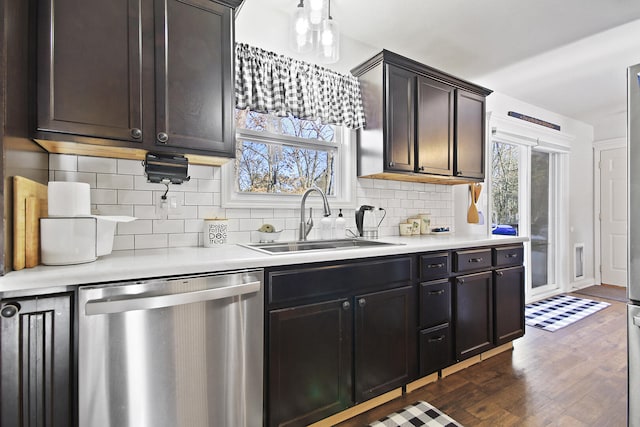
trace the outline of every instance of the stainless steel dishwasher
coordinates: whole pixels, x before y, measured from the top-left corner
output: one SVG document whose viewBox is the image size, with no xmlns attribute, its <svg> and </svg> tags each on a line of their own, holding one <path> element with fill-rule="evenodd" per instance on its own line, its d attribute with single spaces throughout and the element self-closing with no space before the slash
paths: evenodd
<svg viewBox="0 0 640 427">
<path fill-rule="evenodd" d="M 79 287 L 79 340 L 78 344 L 79 394 L 79 425 L 85 427 L 217 427 L 262 426 L 263 406 L 263 270 L 237 272 L 111 284 L 85 286 Z"/>
</svg>

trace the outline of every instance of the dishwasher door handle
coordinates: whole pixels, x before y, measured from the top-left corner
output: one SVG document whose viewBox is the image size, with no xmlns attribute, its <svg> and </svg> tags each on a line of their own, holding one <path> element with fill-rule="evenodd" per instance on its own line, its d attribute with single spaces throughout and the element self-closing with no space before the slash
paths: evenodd
<svg viewBox="0 0 640 427">
<path fill-rule="evenodd" d="M 254 281 L 246 283 L 216 288 L 183 293 L 152 296 L 136 297 L 112 300 L 108 299 L 87 301 L 85 305 L 85 314 L 89 315 L 108 314 L 119 313 L 137 310 L 144 310 L 160 308 L 232 297 L 259 291 L 261 286 L 261 281 Z"/>
</svg>

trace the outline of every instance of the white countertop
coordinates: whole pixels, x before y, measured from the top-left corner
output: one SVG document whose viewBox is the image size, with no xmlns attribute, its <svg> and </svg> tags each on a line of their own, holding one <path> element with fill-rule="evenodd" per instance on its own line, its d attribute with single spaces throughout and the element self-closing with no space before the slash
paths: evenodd
<svg viewBox="0 0 640 427">
<path fill-rule="evenodd" d="M 457 236 L 453 234 L 404 237 L 386 237 L 378 240 L 400 245 L 313 251 L 271 255 L 233 244 L 222 245 L 212 248 L 195 247 L 155 249 L 128 251 L 116 251 L 91 263 L 63 266 L 42 266 L 11 272 L 0 278 L 0 297 L 24 296 L 67 291 L 78 285 L 136 280 L 150 278 L 276 266 L 404 254 L 470 247 L 526 242 L 527 238 L 515 236 Z"/>
</svg>

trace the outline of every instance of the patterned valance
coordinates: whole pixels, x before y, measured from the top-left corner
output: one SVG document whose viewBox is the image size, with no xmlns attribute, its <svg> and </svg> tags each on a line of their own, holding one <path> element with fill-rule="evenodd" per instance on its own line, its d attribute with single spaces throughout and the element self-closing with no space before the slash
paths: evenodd
<svg viewBox="0 0 640 427">
<path fill-rule="evenodd" d="M 325 124 L 341 125 L 354 129 L 364 126 L 365 120 L 359 83 L 354 76 L 342 74 L 319 66 L 290 58 L 245 44 L 238 43 L 235 50 L 236 56 L 235 96 L 237 108 L 285 116 L 289 114 L 301 119 L 318 120 Z"/>
</svg>

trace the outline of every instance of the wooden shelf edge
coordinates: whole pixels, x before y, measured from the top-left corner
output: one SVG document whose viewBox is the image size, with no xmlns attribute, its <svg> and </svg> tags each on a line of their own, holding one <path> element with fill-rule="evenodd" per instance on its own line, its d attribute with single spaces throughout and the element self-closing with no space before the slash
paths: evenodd
<svg viewBox="0 0 640 427">
<path fill-rule="evenodd" d="M 383 172 L 364 176 L 359 176 L 359 178 L 379 179 L 409 182 L 427 183 L 447 185 L 469 184 L 476 182 L 482 182 L 482 179 L 461 178 L 444 176 L 421 174 L 407 172 L 407 173 Z"/>
<path fill-rule="evenodd" d="M 104 157 L 120 159 L 137 160 L 144 161 L 147 150 L 136 148 L 96 145 L 87 144 L 72 142 L 56 141 L 40 139 L 35 139 L 36 142 L 49 153 L 58 154 L 69 154 L 96 157 Z M 221 166 L 233 159 L 221 157 L 199 155 L 193 154 L 184 154 L 188 159 L 190 164 L 212 166 Z"/>
</svg>

